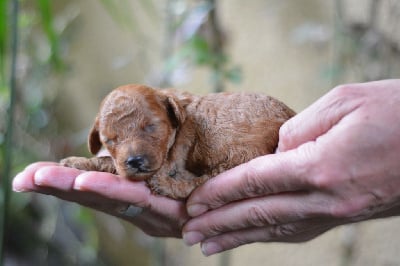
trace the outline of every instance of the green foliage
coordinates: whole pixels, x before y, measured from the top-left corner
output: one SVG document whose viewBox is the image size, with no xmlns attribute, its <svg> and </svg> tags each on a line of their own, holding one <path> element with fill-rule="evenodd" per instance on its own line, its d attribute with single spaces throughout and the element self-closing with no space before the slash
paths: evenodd
<svg viewBox="0 0 400 266">
<path fill-rule="evenodd" d="M 225 51 L 223 45 L 223 33 L 218 24 L 216 15 L 217 11 L 216 1 L 210 0 L 197 2 L 193 7 L 189 8 L 182 14 L 166 22 L 172 24 L 173 32 L 174 36 L 171 41 L 179 41 L 171 55 L 166 60 L 164 69 L 166 73 L 171 73 L 182 65 L 189 64 L 195 67 L 203 67 L 209 69 L 211 73 L 211 82 L 215 91 L 222 91 L 224 82 L 230 82 L 237 84 L 241 82 L 242 78 L 242 73 L 240 67 L 232 63 L 231 59 Z"/>
<path fill-rule="evenodd" d="M 38 6 L 40 13 L 41 23 L 49 43 L 51 47 L 51 52 L 50 61 L 55 65 L 56 69 L 60 69 L 63 65 L 62 60 L 60 57 L 59 37 L 54 28 L 53 15 L 51 8 L 51 4 L 50 0 L 37 0 Z"/>
</svg>

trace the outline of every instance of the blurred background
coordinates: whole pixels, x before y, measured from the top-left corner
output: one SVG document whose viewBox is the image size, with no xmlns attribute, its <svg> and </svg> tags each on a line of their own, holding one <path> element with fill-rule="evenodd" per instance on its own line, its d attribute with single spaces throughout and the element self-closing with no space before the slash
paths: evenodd
<svg viewBox="0 0 400 266">
<path fill-rule="evenodd" d="M 337 228 L 310 242 L 299 244 L 252 244 L 208 258 L 203 257 L 198 246 L 188 248 L 177 239 L 157 239 L 147 236 L 135 227 L 113 217 L 44 195 L 14 193 L 9 189 L 12 177 L 30 163 L 40 160 L 57 161 L 61 158 L 72 155 L 88 156 L 86 137 L 102 98 L 116 86 L 129 83 L 143 83 L 158 87 L 170 86 L 200 94 L 216 91 L 244 91 L 263 92 L 278 98 L 299 112 L 338 84 L 400 77 L 400 1 L 394 0 L 300 0 L 296 1 L 280 0 L 80 0 L 0 0 L 0 173 L 1 177 L 0 204 L 1 261 L 6 265 L 277 265 L 400 265 L 400 218 L 394 218 L 367 222 Z"/>
</svg>

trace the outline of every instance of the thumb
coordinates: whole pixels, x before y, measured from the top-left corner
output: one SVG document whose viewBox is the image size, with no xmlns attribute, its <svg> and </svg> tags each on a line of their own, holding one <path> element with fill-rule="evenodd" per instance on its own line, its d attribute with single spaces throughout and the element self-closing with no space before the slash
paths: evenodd
<svg viewBox="0 0 400 266">
<path fill-rule="evenodd" d="M 360 84 L 350 84 L 336 87 L 329 92 L 303 111 L 292 118 L 282 125 L 280 129 L 279 136 L 278 152 L 282 152 L 294 149 L 307 142 L 316 140 L 320 136 L 326 133 L 344 117 L 359 107 L 362 102 L 362 90 L 359 90 Z"/>
</svg>

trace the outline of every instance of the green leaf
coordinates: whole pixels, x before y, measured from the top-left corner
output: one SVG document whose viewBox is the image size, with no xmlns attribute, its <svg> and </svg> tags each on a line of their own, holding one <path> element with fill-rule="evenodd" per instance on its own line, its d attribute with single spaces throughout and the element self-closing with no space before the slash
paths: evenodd
<svg viewBox="0 0 400 266">
<path fill-rule="evenodd" d="M 199 36 L 194 36 L 188 43 L 192 51 L 193 60 L 195 64 L 199 65 L 203 65 L 210 64 L 213 60 L 213 56 L 210 50 L 210 48 L 207 42 L 204 38 L 202 38 Z"/>
</svg>

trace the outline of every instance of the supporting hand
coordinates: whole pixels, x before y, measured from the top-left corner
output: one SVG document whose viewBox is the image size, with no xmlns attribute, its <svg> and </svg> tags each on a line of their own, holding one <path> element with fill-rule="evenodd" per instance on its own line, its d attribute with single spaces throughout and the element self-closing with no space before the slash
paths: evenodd
<svg viewBox="0 0 400 266">
<path fill-rule="evenodd" d="M 144 182 L 133 182 L 112 174 L 103 172 L 86 172 L 72 168 L 62 167 L 57 163 L 43 162 L 32 164 L 14 178 L 13 185 L 13 189 L 18 192 L 27 192 L 31 191 L 55 196 L 62 199 L 78 203 L 85 206 L 101 211 L 126 220 L 136 225 L 149 235 L 156 236 L 181 237 L 181 230 L 183 225 L 189 218 L 183 203 L 164 197 L 153 195 Z"/>
<path fill-rule="evenodd" d="M 338 225 L 374 218 L 400 214 L 400 80 L 387 80 L 383 81 L 339 86 L 283 125 L 280 131 L 278 153 L 258 158 L 215 177 L 193 192 L 187 203 L 188 213 L 194 218 L 185 225 L 183 230 L 185 242 L 190 245 L 201 242 L 203 253 L 209 255 L 249 243 L 277 241 L 284 242 L 296 242 L 309 240 Z"/>
</svg>

